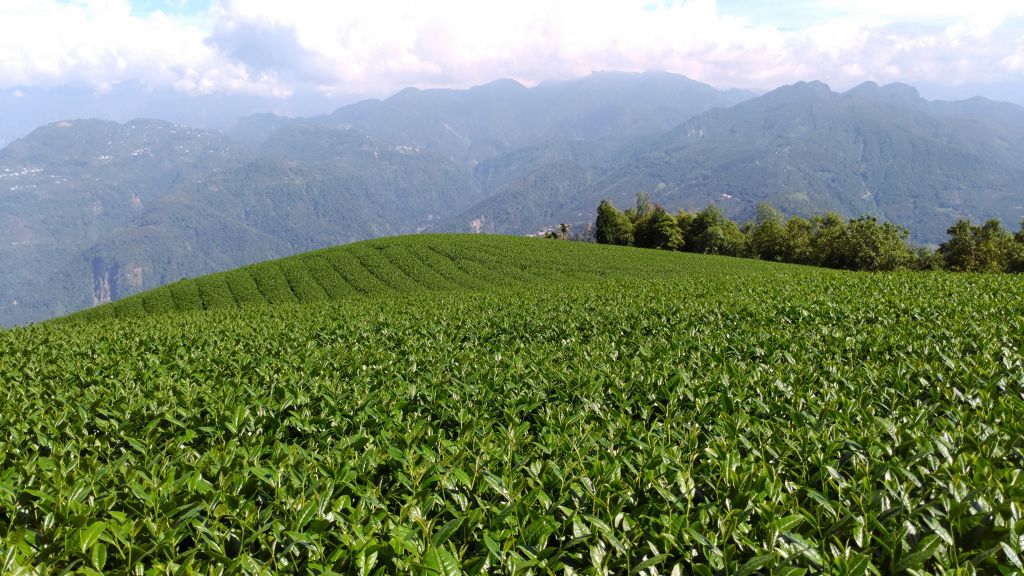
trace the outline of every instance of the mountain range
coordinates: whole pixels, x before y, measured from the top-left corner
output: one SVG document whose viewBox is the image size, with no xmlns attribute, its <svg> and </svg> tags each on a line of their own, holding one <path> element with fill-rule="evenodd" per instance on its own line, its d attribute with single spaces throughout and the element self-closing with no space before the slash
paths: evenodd
<svg viewBox="0 0 1024 576">
<path fill-rule="evenodd" d="M 526 87 L 508 79 L 466 90 L 405 90 L 385 100 L 362 101 L 321 116 L 294 118 L 265 114 L 248 116 L 223 131 L 200 130 L 152 120 L 117 122 L 73 119 L 49 124 L 0 150 L 0 259 L 9 271 L 0 281 L 0 324 L 11 325 L 45 319 L 179 279 L 326 246 L 377 236 L 428 231 L 475 231 L 528 234 L 565 222 L 577 228 L 591 222 L 598 201 L 608 198 L 625 208 L 641 190 L 669 209 L 697 210 L 714 201 L 733 218 L 751 218 L 757 203 L 767 200 L 791 215 L 834 210 L 848 216 L 871 214 L 909 227 L 916 242 L 938 243 L 954 219 L 998 217 L 1013 227 L 1023 214 L 1024 107 L 981 99 L 945 102 L 924 100 L 912 86 L 867 83 L 841 94 L 816 81 L 786 86 L 766 94 L 724 91 L 670 73 L 602 73 L 578 80 Z"/>
</svg>

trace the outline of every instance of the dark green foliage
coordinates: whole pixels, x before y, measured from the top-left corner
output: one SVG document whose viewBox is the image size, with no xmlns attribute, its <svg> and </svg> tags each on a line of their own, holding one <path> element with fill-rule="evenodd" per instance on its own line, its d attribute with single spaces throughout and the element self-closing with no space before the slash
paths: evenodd
<svg viewBox="0 0 1024 576">
<path fill-rule="evenodd" d="M 791 247 L 787 237 L 786 223 L 780 212 L 771 205 L 762 203 L 758 205 L 756 219 L 754 224 L 748 233 L 750 253 L 752 257 L 775 261 L 794 261 L 800 258 L 800 246 L 803 240 L 800 222 L 795 223 L 792 231 L 797 235 Z M 793 260 L 789 258 L 792 253 Z"/>
<path fill-rule="evenodd" d="M 682 234 L 674 217 L 664 211 L 659 205 L 654 214 L 649 221 L 651 247 L 660 249 L 671 250 L 678 250 L 683 248 L 683 239 Z"/>
<path fill-rule="evenodd" d="M 914 261 L 910 267 L 916 270 L 927 271 L 932 271 L 943 270 L 944 262 L 942 255 L 935 250 L 925 247 L 918 247 L 915 252 L 914 257 Z"/>
<path fill-rule="evenodd" d="M 845 223 L 833 212 L 809 220 L 799 217 L 784 220 L 780 213 L 770 205 L 764 204 L 758 207 L 758 219 L 741 227 L 727 218 L 714 203 L 694 215 L 681 210 L 676 217 L 669 216 L 659 204 L 652 208 L 646 195 L 639 195 L 636 207 L 626 212 L 635 222 L 636 246 L 735 256 L 747 256 L 761 259 L 844 269 L 872 271 L 889 271 L 907 268 L 927 270 L 936 269 L 937 257 L 927 249 L 913 249 L 908 242 L 908 230 L 890 223 L 879 223 L 874 217 L 862 217 Z M 612 214 L 615 208 L 605 200 L 598 214 Z"/>
<path fill-rule="evenodd" d="M 813 222 L 799 216 L 795 216 L 786 220 L 783 233 L 785 241 L 784 246 L 783 261 L 799 264 L 816 264 L 816 253 L 814 243 L 815 226 Z"/>
<path fill-rule="evenodd" d="M 981 271 L 1005 271 L 1008 267 L 1011 254 L 1011 247 L 1013 243 L 1013 238 L 1010 233 L 1005 230 L 998 219 L 989 219 L 977 230 L 976 239 L 976 264 Z"/>
<path fill-rule="evenodd" d="M 980 226 L 973 225 L 969 220 L 960 219 L 946 231 L 950 238 L 939 247 L 939 252 L 942 256 L 947 268 L 955 271 L 986 272 L 1021 271 L 1023 243 L 1020 232 L 1015 236 L 1006 231 L 998 220 L 990 219 Z"/>
<path fill-rule="evenodd" d="M 414 279 L 420 261 L 444 278 L 476 281 L 438 292 L 424 275 L 412 293 L 382 284 L 379 292 L 328 303 L 259 305 L 116 320 L 126 300 L 71 319 L 0 333 L 0 415 L 0 571 L 107 573 L 399 573 L 758 574 L 1018 573 L 1024 398 L 1024 279 L 1016 276 L 888 273 L 868 275 L 675 252 L 509 238 L 421 236 L 362 243 L 358 255 L 373 251 Z M 261 269 L 296 270 L 352 252 L 344 247 L 247 269 L 244 277 L 270 279 Z M 335 278 L 364 278 L 370 268 L 345 268 Z M 197 280 L 202 287 L 219 276 L 235 287 L 238 271 Z"/>
<path fill-rule="evenodd" d="M 888 222 L 879 224 L 874 217 L 862 217 L 850 221 L 845 230 L 843 245 L 845 268 L 855 270 L 878 271 L 889 271 L 909 267 L 916 259 L 907 242 L 908 234 L 907 230 Z"/>
<path fill-rule="evenodd" d="M 669 214 L 659 205 L 651 206 L 644 195 L 639 195 L 636 209 L 626 214 L 633 216 L 634 244 L 639 247 L 675 250 L 682 248 L 683 244 L 683 238 L 675 218 Z"/>
<path fill-rule="evenodd" d="M 679 210 L 676 216 L 676 222 L 677 226 L 680 230 L 681 235 L 683 239 L 684 247 L 687 238 L 693 239 L 690 231 L 693 225 L 695 215 L 688 213 L 684 210 Z"/>
<path fill-rule="evenodd" d="M 812 227 L 810 243 L 811 249 L 810 261 L 804 263 L 834 268 L 846 268 L 850 260 L 846 253 L 846 224 L 840 216 L 832 211 L 821 215 L 817 215 L 812 218 Z"/>
<path fill-rule="evenodd" d="M 950 238 L 940 246 L 939 252 L 943 257 L 947 268 L 957 271 L 970 271 L 977 267 L 975 230 L 968 219 L 960 219 L 946 231 Z"/>
<path fill-rule="evenodd" d="M 695 214 L 687 229 L 683 244 L 687 251 L 708 254 L 715 254 L 733 256 L 740 256 L 745 254 L 747 241 L 737 224 L 725 217 L 720 209 L 713 202 L 703 210 Z"/>
<path fill-rule="evenodd" d="M 595 226 L 595 238 L 598 243 L 628 246 L 633 244 L 634 240 L 633 224 L 628 217 L 617 209 L 608 200 L 602 200 L 599 206 Z"/>
<path fill-rule="evenodd" d="M 1015 273 L 1024 273 L 1024 240 L 1020 239 L 1020 234 L 1018 233 L 1014 242 L 1009 245 L 1007 261 L 1007 271 Z"/>
</svg>

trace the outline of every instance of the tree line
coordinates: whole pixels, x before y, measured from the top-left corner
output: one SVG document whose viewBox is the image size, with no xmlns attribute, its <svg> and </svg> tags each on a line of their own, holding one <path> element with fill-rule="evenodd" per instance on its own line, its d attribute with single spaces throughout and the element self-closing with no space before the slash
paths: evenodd
<svg viewBox="0 0 1024 576">
<path fill-rule="evenodd" d="M 936 249 L 911 244 L 907 228 L 866 216 L 846 220 L 832 212 L 807 218 L 796 216 L 786 218 L 770 204 L 758 205 L 755 220 L 740 225 L 728 218 L 714 203 L 694 214 L 681 210 L 673 215 L 641 193 L 634 206 L 622 212 L 606 199 L 599 204 L 594 231 L 596 241 L 600 243 L 733 256 L 851 270 L 884 271 L 904 269 L 982 272 L 1024 272 L 1024 221 L 1020 232 L 1012 234 L 995 218 L 979 226 L 963 218 L 948 229 L 949 238 Z"/>
</svg>

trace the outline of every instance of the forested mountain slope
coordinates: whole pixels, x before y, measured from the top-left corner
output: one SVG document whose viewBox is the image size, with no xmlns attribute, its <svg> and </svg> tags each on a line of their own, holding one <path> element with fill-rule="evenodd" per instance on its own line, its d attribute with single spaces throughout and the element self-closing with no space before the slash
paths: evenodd
<svg viewBox="0 0 1024 576">
<path fill-rule="evenodd" d="M 31 321 L 113 299 L 174 280 L 325 246 L 383 235 L 417 232 L 492 195 L 492 189 L 473 174 L 476 162 L 497 153 L 540 144 L 555 135 L 582 138 L 633 135 L 662 131 L 714 106 L 729 105 L 751 95 L 738 92 L 722 92 L 683 77 L 666 74 L 599 74 L 590 78 L 529 89 L 508 80 L 469 90 L 409 90 L 383 101 L 370 101 L 343 108 L 326 118 L 288 119 L 267 115 L 248 118 L 224 135 L 149 121 L 128 122 L 68 121 L 46 126 L 7 147 L 0 156 L 0 256 L 9 269 L 0 286 L 0 325 Z"/>
<path fill-rule="evenodd" d="M 532 180 L 559 166 L 557 162 L 536 162 L 536 172 L 507 187 L 450 224 L 456 228 L 470 216 L 494 223 L 493 231 L 519 233 L 535 230 L 534 223 L 506 216 L 513 212 L 550 214 L 552 219 L 582 224 L 602 198 L 627 206 L 638 191 L 645 191 L 667 208 L 697 210 L 713 202 L 735 219 L 752 218 L 756 204 L 768 201 L 787 213 L 809 215 L 830 210 L 849 216 L 872 215 L 904 225 L 918 242 L 939 243 L 948 227 L 960 216 L 980 220 L 996 216 L 1013 228 L 1024 213 L 1024 163 L 1024 108 L 978 99 L 957 103 L 924 101 L 911 87 L 866 85 L 838 94 L 819 82 L 785 87 L 727 109 L 713 109 L 659 136 L 641 139 L 621 148 L 602 165 L 600 177 L 584 180 L 581 175 L 595 173 L 578 160 L 561 170 L 568 175 L 555 186 L 539 187 L 548 193 L 539 199 Z M 524 194 L 532 201 L 524 208 Z"/>
<path fill-rule="evenodd" d="M 608 198 L 624 208 L 643 190 L 670 211 L 701 209 L 712 201 L 737 221 L 751 218 L 758 202 L 771 202 L 787 214 L 813 214 L 832 209 L 847 217 L 871 215 L 909 227 L 913 241 L 937 244 L 956 218 L 999 218 L 1012 229 L 1023 215 L 1024 108 L 977 98 L 959 102 L 928 102 L 910 86 L 866 84 L 840 94 L 819 83 L 799 83 L 761 96 L 723 91 L 671 74 L 600 73 L 584 79 L 529 88 L 505 80 L 467 90 L 406 90 L 386 100 L 357 103 L 322 117 L 292 119 L 266 115 L 247 118 L 223 135 L 143 120 L 126 123 L 71 121 L 46 126 L 0 151 L 0 256 L 10 272 L 1 280 L 0 323 L 7 325 L 43 319 L 173 281 L 262 260 L 371 237 L 424 231 L 529 234 L 566 223 L 578 230 L 592 222 L 598 201 Z"/>
</svg>

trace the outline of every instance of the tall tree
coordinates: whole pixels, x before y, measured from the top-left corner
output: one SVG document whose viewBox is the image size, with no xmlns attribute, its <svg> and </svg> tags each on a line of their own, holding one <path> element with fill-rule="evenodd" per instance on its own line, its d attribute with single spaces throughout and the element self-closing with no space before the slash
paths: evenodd
<svg viewBox="0 0 1024 576">
<path fill-rule="evenodd" d="M 813 224 L 805 218 L 795 216 L 788 219 L 785 226 L 785 248 L 784 261 L 801 264 L 813 264 L 815 260 L 812 245 Z"/>
<path fill-rule="evenodd" d="M 939 251 L 945 262 L 946 268 L 956 271 L 991 272 L 999 272 L 1013 269 L 1018 266 L 1018 243 L 1015 237 L 1003 228 L 999 220 L 992 218 L 980 226 L 976 226 L 966 219 L 960 219 L 947 230 L 948 240 L 939 246 Z"/>
<path fill-rule="evenodd" d="M 625 212 L 626 214 L 634 224 L 650 217 L 655 208 L 650 199 L 649 195 L 645 192 L 641 191 L 636 196 L 635 206 Z"/>
<path fill-rule="evenodd" d="M 595 235 L 597 243 L 620 245 L 632 245 L 634 240 L 632 223 L 628 217 L 617 209 L 608 200 L 602 200 L 598 208 L 595 229 Z"/>
<path fill-rule="evenodd" d="M 648 247 L 670 250 L 677 250 L 683 247 L 683 238 L 675 218 L 666 212 L 661 206 L 657 205 L 650 217 L 646 220 L 645 241 Z"/>
<path fill-rule="evenodd" d="M 959 219 L 947 230 L 948 240 L 940 245 L 938 251 L 942 256 L 947 269 L 955 271 L 969 271 L 975 269 L 975 254 L 976 242 L 974 237 L 975 231 L 970 221 L 966 219 Z"/>
<path fill-rule="evenodd" d="M 635 206 L 627 210 L 625 213 L 633 226 L 633 245 L 640 247 L 652 247 L 652 219 L 655 212 L 656 208 L 651 202 L 649 196 L 644 192 L 637 193 Z"/>
<path fill-rule="evenodd" d="M 1020 229 L 1014 236 L 1011 246 L 1008 267 L 1008 271 L 1016 273 L 1020 273 L 1024 272 L 1024 220 L 1021 220 Z"/>
<path fill-rule="evenodd" d="M 992 218 L 985 222 L 981 227 L 977 227 L 975 231 L 976 246 L 975 257 L 975 263 L 979 271 L 990 272 L 1003 272 L 1009 269 L 1014 240 L 1012 235 L 1003 228 L 1000 220 Z"/>
<path fill-rule="evenodd" d="M 736 223 L 726 217 L 716 205 L 712 203 L 702 211 L 698 212 L 688 230 L 688 236 L 684 238 L 684 244 L 690 251 L 702 253 L 735 256 L 742 256 L 746 249 L 746 239 Z"/>
<path fill-rule="evenodd" d="M 787 238 L 784 222 L 781 213 L 771 205 L 766 203 L 762 203 L 757 206 L 756 220 L 749 233 L 750 252 L 753 257 L 765 260 L 780 261 L 785 259 L 787 250 L 786 242 Z"/>
<path fill-rule="evenodd" d="M 845 223 L 839 215 L 833 212 L 827 212 L 823 215 L 813 216 L 812 223 L 811 251 L 815 257 L 811 264 L 834 268 L 847 268 Z"/>
<path fill-rule="evenodd" d="M 909 267 L 916 259 L 907 242 L 909 232 L 904 228 L 888 222 L 879 224 L 874 217 L 861 217 L 850 221 L 846 228 L 846 240 L 844 244 L 847 253 L 844 259 L 848 267 L 855 270 L 878 271 L 888 271 Z"/>
<path fill-rule="evenodd" d="M 684 210 L 680 209 L 676 216 L 676 222 L 683 238 L 684 248 L 687 237 L 688 238 L 692 239 L 690 232 L 695 219 L 695 215 L 688 213 Z"/>
</svg>

